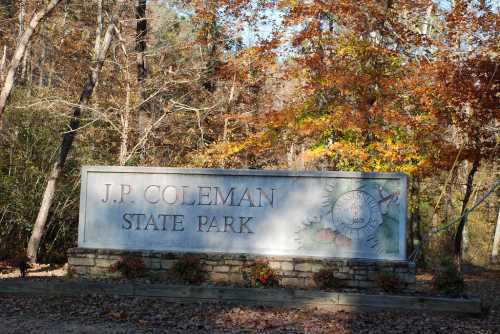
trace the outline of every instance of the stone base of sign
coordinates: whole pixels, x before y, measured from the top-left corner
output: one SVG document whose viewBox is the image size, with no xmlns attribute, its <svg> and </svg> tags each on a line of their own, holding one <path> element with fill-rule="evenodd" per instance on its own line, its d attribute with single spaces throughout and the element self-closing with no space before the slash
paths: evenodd
<svg viewBox="0 0 500 334">
<path fill-rule="evenodd" d="M 208 282 L 225 284 L 244 285 L 245 283 L 242 272 L 242 268 L 257 261 L 267 260 L 269 265 L 278 275 L 281 287 L 308 289 L 318 288 L 313 278 L 315 274 L 323 268 L 331 268 L 340 287 L 352 289 L 370 289 L 377 288 L 381 274 L 389 274 L 393 277 L 397 278 L 400 284 L 400 292 L 411 292 L 415 290 L 416 280 L 416 271 L 415 264 L 405 261 L 398 261 L 332 258 L 325 259 L 308 257 L 267 256 L 259 256 L 244 254 L 197 253 L 192 255 L 199 257 Z M 75 276 L 87 278 L 108 278 L 119 277 L 119 273 L 113 272 L 109 269 L 125 255 L 131 255 L 142 259 L 147 269 L 152 273 L 168 272 L 180 256 L 187 255 L 187 253 L 181 253 L 146 251 L 130 251 L 78 248 L 68 250 L 68 258 L 69 268 Z"/>
</svg>

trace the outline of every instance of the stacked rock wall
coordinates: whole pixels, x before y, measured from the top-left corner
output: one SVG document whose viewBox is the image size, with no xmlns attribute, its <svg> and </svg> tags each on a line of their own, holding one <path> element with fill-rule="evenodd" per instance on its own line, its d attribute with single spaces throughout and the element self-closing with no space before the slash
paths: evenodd
<svg viewBox="0 0 500 334">
<path fill-rule="evenodd" d="M 400 290 L 407 292 L 414 291 L 416 282 L 415 277 L 416 272 L 415 265 L 406 261 L 368 260 L 364 259 L 319 258 L 276 256 L 260 256 L 241 254 L 198 253 L 192 254 L 200 258 L 202 269 L 209 282 L 241 285 L 245 283 L 242 268 L 257 261 L 267 261 L 272 269 L 277 273 L 280 280 L 280 286 L 284 287 L 308 289 L 315 288 L 314 274 L 318 272 L 323 268 L 331 268 L 334 276 L 341 287 L 357 289 L 364 289 L 377 288 L 382 273 L 388 273 L 392 277 L 397 278 L 401 285 Z M 168 272 L 179 258 L 187 253 L 157 252 L 152 251 L 142 252 L 77 248 L 69 249 L 68 257 L 69 267 L 73 274 L 80 277 L 95 278 L 117 277 L 117 273 L 110 270 L 111 266 L 117 262 L 125 255 L 131 255 L 142 259 L 147 269 L 154 273 Z"/>
</svg>

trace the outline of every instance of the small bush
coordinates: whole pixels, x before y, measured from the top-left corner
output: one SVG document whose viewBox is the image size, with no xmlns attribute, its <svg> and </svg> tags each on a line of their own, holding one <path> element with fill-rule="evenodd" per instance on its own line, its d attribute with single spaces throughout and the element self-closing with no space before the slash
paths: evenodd
<svg viewBox="0 0 500 334">
<path fill-rule="evenodd" d="M 251 264 L 247 265 L 242 268 L 243 272 L 243 278 L 250 286 L 255 287 L 271 287 L 279 285 L 279 280 L 276 273 L 269 265 L 268 261 L 258 261 Z"/>
<path fill-rule="evenodd" d="M 177 279 L 187 283 L 194 284 L 199 284 L 205 280 L 205 277 L 202 268 L 200 258 L 196 256 L 186 255 L 180 257 L 171 269 L 173 276 Z"/>
<path fill-rule="evenodd" d="M 395 275 L 392 273 L 385 272 L 381 273 L 375 278 L 375 282 L 379 288 L 386 292 L 392 293 L 397 292 L 401 289 L 403 285 L 400 279 Z"/>
<path fill-rule="evenodd" d="M 143 260 L 137 257 L 131 256 L 125 256 L 117 262 L 110 268 L 112 272 L 120 272 L 124 277 L 128 279 L 132 279 L 144 276 L 146 272 L 146 268 Z"/>
<path fill-rule="evenodd" d="M 341 285 L 338 279 L 334 277 L 334 270 L 331 268 L 323 268 L 314 274 L 313 278 L 318 288 L 323 289 L 335 289 L 340 287 Z"/>
<path fill-rule="evenodd" d="M 433 281 L 432 282 L 435 289 L 444 294 L 449 296 L 456 297 L 462 296 L 464 294 L 465 286 L 464 279 L 457 266 L 452 259 L 448 258 L 444 258 L 440 263 L 434 273 Z"/>
<path fill-rule="evenodd" d="M 8 264 L 13 267 L 18 268 L 22 277 L 25 277 L 29 268 L 31 268 L 30 260 L 26 255 L 24 252 L 23 253 L 19 253 L 15 256 L 12 259 L 8 260 Z"/>
</svg>

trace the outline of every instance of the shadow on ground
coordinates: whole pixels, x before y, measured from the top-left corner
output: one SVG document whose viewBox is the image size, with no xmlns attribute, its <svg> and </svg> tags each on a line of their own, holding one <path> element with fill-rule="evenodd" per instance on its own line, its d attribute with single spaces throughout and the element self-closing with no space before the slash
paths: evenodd
<svg viewBox="0 0 500 334">
<path fill-rule="evenodd" d="M 465 275 L 469 293 L 482 296 L 489 311 L 483 315 L 474 317 L 460 315 L 413 312 L 323 312 L 316 310 L 284 309 L 275 307 L 246 306 L 217 303 L 201 303 L 179 304 L 155 298 L 127 297 L 92 295 L 82 297 L 30 296 L 0 296 L 0 333 L 171 333 L 447 333 L 500 333 L 500 271 L 476 268 Z M 422 286 L 429 277 L 421 274 Z"/>
</svg>

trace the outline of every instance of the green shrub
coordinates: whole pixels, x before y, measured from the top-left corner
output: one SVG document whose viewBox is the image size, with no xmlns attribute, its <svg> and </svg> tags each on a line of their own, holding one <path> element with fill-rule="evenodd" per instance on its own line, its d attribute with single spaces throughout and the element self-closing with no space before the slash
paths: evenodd
<svg viewBox="0 0 500 334">
<path fill-rule="evenodd" d="M 61 116 L 66 114 L 66 107 L 49 107 L 50 110 L 40 109 L 37 102 L 50 96 L 20 88 L 11 97 L 12 106 L 17 104 L 28 105 L 34 103 L 36 107 L 20 108 L 8 108 L 4 117 L 4 126 L 0 132 L 0 258 L 8 259 L 23 251 L 29 239 L 36 219 L 49 172 L 54 160 L 55 149 L 60 145 L 61 139 L 60 131 L 67 126 L 67 119 Z M 82 154 L 82 145 L 76 145 L 59 180 L 51 211 L 46 224 L 38 255 L 38 260 L 42 260 L 48 249 L 64 253 L 69 247 L 74 247 L 77 238 L 78 218 L 79 175 L 81 159 L 89 154 Z"/>
<path fill-rule="evenodd" d="M 327 268 L 323 268 L 313 275 L 314 282 L 315 282 L 318 288 L 323 289 L 335 289 L 340 287 L 341 285 L 339 281 L 335 276 L 334 278 L 334 272 L 333 268 L 325 267 Z"/>
<path fill-rule="evenodd" d="M 450 296 L 454 297 L 458 297 L 463 295 L 465 290 L 465 285 L 463 276 L 459 271 L 457 266 L 453 260 L 449 258 L 444 258 L 437 267 L 434 271 L 433 281 L 432 282 L 435 289 L 444 294 Z"/>
<path fill-rule="evenodd" d="M 403 285 L 401 281 L 397 276 L 392 273 L 386 272 L 382 272 L 375 278 L 375 282 L 377 286 L 386 292 L 392 293 L 400 291 L 402 289 Z"/>
<path fill-rule="evenodd" d="M 111 272 L 121 272 L 122 276 L 128 279 L 132 279 L 145 276 L 146 272 L 146 268 L 143 260 L 137 257 L 128 255 L 123 257 L 118 261 L 110 268 Z"/>
<path fill-rule="evenodd" d="M 242 269 L 243 273 L 243 277 L 247 284 L 253 287 L 271 287 L 279 285 L 279 281 L 277 273 L 270 267 L 268 261 L 256 261 L 256 262 L 246 265 Z"/>
<path fill-rule="evenodd" d="M 186 255 L 180 257 L 176 262 L 171 269 L 173 275 L 176 279 L 187 283 L 194 284 L 199 284 L 205 280 L 205 276 L 203 272 L 201 262 L 199 257 L 190 255 Z"/>
</svg>

